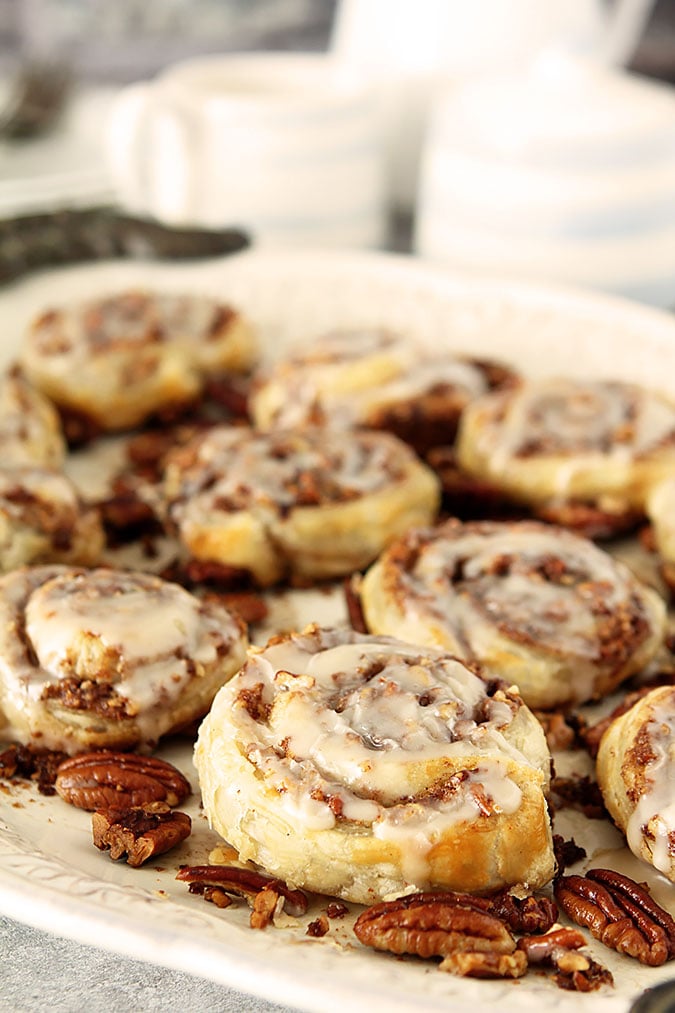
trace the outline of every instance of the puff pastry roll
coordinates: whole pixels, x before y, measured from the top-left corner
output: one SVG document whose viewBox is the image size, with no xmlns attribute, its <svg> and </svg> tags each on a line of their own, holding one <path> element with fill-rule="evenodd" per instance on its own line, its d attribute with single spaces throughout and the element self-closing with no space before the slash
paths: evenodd
<svg viewBox="0 0 675 1013">
<path fill-rule="evenodd" d="M 27 332 L 20 360 L 27 377 L 61 409 L 89 421 L 95 430 L 110 431 L 127 429 L 139 424 L 152 414 L 191 402 L 201 393 L 207 373 L 229 370 L 237 372 L 249 369 L 255 357 L 255 343 L 251 326 L 237 311 L 206 296 L 162 294 L 144 291 L 128 291 L 66 307 L 50 309 L 39 315 Z"/>
<path fill-rule="evenodd" d="M 654 542 L 654 547 L 660 558 L 663 578 L 671 589 L 675 589 L 675 475 L 658 483 L 649 491 L 646 508 L 648 518 L 651 524 Z"/>
<path fill-rule="evenodd" d="M 519 698 L 498 681 L 486 682 L 460 661 L 440 651 L 343 629 L 314 628 L 273 638 L 265 648 L 252 649 L 242 670 L 219 694 L 200 729 L 195 754 L 205 811 L 213 827 L 248 860 L 300 887 L 366 904 L 410 888 L 446 888 L 480 893 L 517 883 L 539 888 L 552 877 L 554 866 L 545 794 L 551 761 L 540 724 Z"/>
<path fill-rule="evenodd" d="M 54 565 L 19 569 L 0 578 L 0 728 L 15 740 L 73 753 L 100 748 L 153 747 L 159 738 L 203 716 L 220 686 L 238 670 L 245 656 L 247 637 L 242 623 L 221 605 L 201 601 L 179 586 L 146 574 L 102 568 L 91 570 Z"/>
<path fill-rule="evenodd" d="M 613 721 L 601 739 L 597 759 L 597 777 L 606 807 L 619 828 L 625 833 L 629 848 L 638 857 L 651 865 L 671 881 L 675 883 L 675 686 L 664 686 L 651 691 L 644 696 L 628 711 Z"/>
<path fill-rule="evenodd" d="M 624 679 L 643 668 L 661 646 L 665 630 L 665 606 L 657 592 L 641 584 L 626 567 L 593 543 L 569 531 L 535 521 L 507 522 L 461 522 L 452 520 L 436 528 L 411 530 L 391 545 L 365 575 L 361 585 L 361 604 L 368 629 L 377 634 L 394 634 L 418 643 L 440 646 L 515 684 L 528 706 L 543 709 L 572 705 L 605 695 Z"/>
<path fill-rule="evenodd" d="M 66 444 L 58 413 L 50 401 L 46 398 L 15 370 L 0 376 L 0 442 L 3 466 L 31 464 L 57 468 L 62 465 L 66 454 Z"/>
<path fill-rule="evenodd" d="M 391 431 L 422 452 L 434 445 L 451 442 L 454 438 L 460 413 L 469 401 L 497 386 L 514 380 L 513 371 L 497 363 L 470 359 L 453 353 L 424 350 L 406 337 L 385 329 L 333 331 L 258 374 L 250 399 L 250 411 L 254 424 L 262 429 L 310 424 L 328 424 L 341 427 L 360 426 Z"/>
<path fill-rule="evenodd" d="M 438 480 L 404 443 L 387 433 L 333 431 L 319 428 L 261 433 L 242 427 L 216 426 L 176 451 L 168 460 L 163 490 L 167 520 L 193 559 L 213 562 L 248 573 L 260 586 L 270 585 L 289 575 L 300 580 L 337 577 L 367 566 L 391 540 L 412 524 L 432 522 L 439 504 Z"/>
<path fill-rule="evenodd" d="M 581 529 L 584 522 L 584 508 L 602 512 L 608 534 L 625 528 L 643 516 L 648 488 L 675 470 L 675 404 L 659 394 L 628 383 L 551 379 L 522 383 L 518 388 L 492 393 L 471 403 L 463 414 L 457 444 L 458 465 L 468 474 L 489 481 L 508 497 L 527 505 L 543 518 L 575 526 L 575 504 L 579 511 Z"/>
<path fill-rule="evenodd" d="M 106 542 L 99 512 L 84 503 L 72 482 L 63 474 L 51 469 L 25 466 L 0 469 L 0 572 L 7 572 L 23 565 L 52 562 L 92 565 L 99 561 Z"/>
</svg>

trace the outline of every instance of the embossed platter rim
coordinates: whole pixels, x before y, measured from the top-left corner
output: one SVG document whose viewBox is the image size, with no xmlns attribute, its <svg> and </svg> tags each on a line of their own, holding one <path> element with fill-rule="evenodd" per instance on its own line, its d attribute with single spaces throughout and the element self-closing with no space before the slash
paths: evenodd
<svg viewBox="0 0 675 1013">
<path fill-rule="evenodd" d="M 176 883 L 172 873 L 180 862 L 204 860 L 215 840 L 199 813 L 196 797 L 190 804 L 196 830 L 186 851 L 167 857 L 162 869 L 133 870 L 110 861 L 93 850 L 87 815 L 21 788 L 4 797 L 0 812 L 0 912 L 73 939 L 206 977 L 271 1000 L 313 1010 L 334 1009 L 345 1002 L 360 1010 L 379 1004 L 399 1010 L 425 1009 L 485 1010 L 497 1003 L 502 1010 L 574 1010 L 625 1011 L 640 990 L 672 976 L 672 969 L 643 969 L 596 946 L 593 953 L 615 973 L 616 989 L 587 996 L 564 993 L 534 974 L 518 984 L 461 980 L 437 972 L 435 967 L 368 952 L 353 945 L 338 950 L 330 940 L 307 940 L 303 926 L 259 933 L 247 928 L 247 912 L 217 911 Z M 137 285 L 215 293 L 242 306 L 260 326 L 265 355 L 334 326 L 387 325 L 408 331 L 412 339 L 509 360 L 530 374 L 561 373 L 626 378 L 661 387 L 675 371 L 675 321 L 665 314 L 613 298 L 564 289 L 452 274 L 401 256 L 379 254 L 289 253 L 253 251 L 220 261 L 175 265 L 109 263 L 37 275 L 0 293 L 4 333 L 1 360 L 11 360 L 28 319 L 49 304 Z M 296 593 L 275 597 L 268 628 L 316 620 L 343 620 L 340 594 Z M 615 831 L 605 824 L 591 827 L 570 813 L 559 830 L 588 846 L 589 831 L 597 865 L 608 855 L 632 876 L 649 879 L 649 871 L 627 856 Z M 184 768 L 196 786 L 189 746 L 183 743 L 161 753 Z M 662 881 L 654 883 L 660 903 L 672 903 L 673 890 Z"/>
</svg>

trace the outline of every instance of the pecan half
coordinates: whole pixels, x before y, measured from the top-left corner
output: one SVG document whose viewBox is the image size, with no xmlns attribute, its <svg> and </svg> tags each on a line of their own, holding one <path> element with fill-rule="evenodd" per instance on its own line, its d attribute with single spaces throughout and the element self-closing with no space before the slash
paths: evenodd
<svg viewBox="0 0 675 1013">
<path fill-rule="evenodd" d="M 226 893 L 244 897 L 252 903 L 258 894 L 268 887 L 284 898 L 284 906 L 290 915 L 301 915 L 307 911 L 308 903 L 307 897 L 301 890 L 293 889 L 281 880 L 256 871 L 252 869 L 235 866 L 205 865 L 203 866 L 186 866 L 180 869 L 176 877 L 179 881 L 188 882 L 191 893 L 200 893 L 206 895 L 207 888 L 216 888 Z"/>
<path fill-rule="evenodd" d="M 100 751 L 73 757 L 60 764 L 55 783 L 56 791 L 68 803 L 87 810 L 104 809 L 108 807 L 133 807 L 156 801 L 166 802 L 170 807 L 180 804 L 191 792 L 190 784 L 180 771 L 171 764 L 158 758 L 108 751 Z"/>
<path fill-rule="evenodd" d="M 154 802 L 143 806 L 125 809 L 115 808 L 95 812 L 92 817 L 93 844 L 101 850 L 109 849 L 111 858 L 116 860 L 127 854 L 127 864 L 137 868 L 152 857 L 166 852 L 188 837 L 191 832 L 191 820 L 187 814 L 173 810 L 164 802 Z"/>
<path fill-rule="evenodd" d="M 554 884 L 555 896 L 560 906 L 576 924 L 587 927 L 593 936 L 604 944 L 620 953 L 630 956 L 649 966 L 659 966 L 675 956 L 675 923 L 670 915 L 655 902 L 645 887 L 612 870 L 593 869 L 584 876 L 560 877 Z"/>
<path fill-rule="evenodd" d="M 499 957 L 516 955 L 516 946 L 514 938 L 506 925 L 496 917 L 473 907 L 465 906 L 442 894 L 417 894 L 374 905 L 360 914 L 354 925 L 355 936 L 365 945 L 399 954 L 412 954 L 423 958 L 436 957 L 446 958 L 441 967 L 454 973 L 475 976 L 520 976 L 526 971 L 527 961 L 524 954 L 509 961 L 499 961 Z M 456 959 L 458 954 L 471 954 L 471 960 Z"/>
<path fill-rule="evenodd" d="M 558 908 L 553 900 L 545 896 L 535 897 L 524 890 L 522 896 L 509 888 L 505 888 L 491 895 L 481 896 L 451 891 L 427 891 L 402 897 L 391 903 L 407 905 L 411 903 L 432 903 L 437 902 L 468 907 L 492 916 L 505 923 L 512 932 L 532 934 L 547 932 L 558 919 Z"/>
</svg>

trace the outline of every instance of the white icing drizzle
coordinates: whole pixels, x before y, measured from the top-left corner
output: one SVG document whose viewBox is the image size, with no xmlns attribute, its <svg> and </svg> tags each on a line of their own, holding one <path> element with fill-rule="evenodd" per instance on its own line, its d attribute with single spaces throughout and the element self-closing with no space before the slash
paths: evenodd
<svg viewBox="0 0 675 1013">
<path fill-rule="evenodd" d="M 179 343 L 203 342 L 208 338 L 220 307 L 216 301 L 204 296 L 130 291 L 43 313 L 27 337 L 33 352 L 59 362 L 61 370 L 69 369 L 88 361 L 91 356 L 108 356 L 115 348 L 124 348 L 128 351 L 145 346 Z"/>
<path fill-rule="evenodd" d="M 484 662 L 494 643 L 495 627 L 507 638 L 512 630 L 517 641 L 529 642 L 538 652 L 602 663 L 604 646 L 599 631 L 607 616 L 621 608 L 640 618 L 650 620 L 641 597 L 642 589 L 628 569 L 590 541 L 565 530 L 533 522 L 507 523 L 491 522 L 459 524 L 454 521 L 427 532 L 411 532 L 404 540 L 418 547 L 410 569 L 385 555 L 386 581 L 396 586 L 396 602 L 406 615 L 416 621 L 428 618 L 451 633 L 463 657 Z M 547 580 L 545 567 L 551 564 L 554 575 L 560 563 L 560 577 Z M 577 669 L 581 692 L 588 677 L 585 668 Z M 632 646 L 636 649 L 647 634 L 643 631 Z"/>
<path fill-rule="evenodd" d="M 300 634 L 292 634 L 252 653 L 243 669 L 226 690 L 232 702 L 232 717 L 243 752 L 271 791 L 276 792 L 286 819 L 314 831 L 331 829 L 339 818 L 370 827 L 375 837 L 400 845 L 409 867 L 404 871 L 412 882 L 424 883 L 428 877 L 427 854 L 445 830 L 462 821 L 473 822 L 492 814 L 516 812 L 522 800 L 521 789 L 509 773 L 512 763 L 533 770 L 537 763 L 507 741 L 508 729 L 521 704 L 488 697 L 487 684 L 461 662 L 438 650 L 421 648 L 386 637 L 373 637 L 346 630 L 310 628 Z M 259 696 L 262 712 L 248 707 L 251 693 Z"/>
<path fill-rule="evenodd" d="M 341 501 L 379 491 L 402 477 L 414 458 L 407 447 L 383 433 L 356 433 L 347 441 L 342 434 L 317 429 L 307 429 L 297 433 L 286 431 L 260 433 L 240 427 L 218 426 L 196 440 L 196 456 L 184 467 L 177 461 L 167 469 L 167 485 L 171 516 L 177 522 L 199 524 L 214 514 L 256 507 L 277 512 L 297 506 L 301 494 L 305 475 L 319 490 L 320 505 Z"/>
<path fill-rule="evenodd" d="M 275 405 L 274 424 L 288 428 L 304 423 L 318 404 L 332 425 L 347 426 L 366 421 L 369 412 L 381 405 L 412 401 L 441 385 L 448 385 L 469 401 L 488 391 L 488 383 L 482 370 L 472 363 L 452 355 L 423 349 L 402 335 L 383 330 L 364 329 L 332 332 L 314 341 L 308 349 L 295 353 L 271 370 L 264 382 L 280 385 L 284 399 Z"/>
<path fill-rule="evenodd" d="M 487 409 L 477 442 L 481 454 L 490 456 L 491 474 L 506 474 L 511 461 L 522 458 L 532 446 L 535 457 L 575 455 L 557 475 L 558 493 L 564 493 L 580 467 L 588 468 L 588 455 L 617 464 L 628 464 L 649 454 L 663 442 L 675 440 L 675 405 L 653 392 L 628 383 L 579 381 L 568 379 L 548 379 L 526 382 L 516 389 L 489 395 L 481 404 Z"/>
<path fill-rule="evenodd" d="M 655 757 L 645 765 L 644 776 L 646 788 L 628 822 L 626 834 L 630 849 L 639 856 L 644 846 L 651 855 L 654 867 L 672 879 L 675 869 L 675 693 L 671 692 L 666 700 L 653 704 L 647 727 L 649 740 Z"/>
<path fill-rule="evenodd" d="M 116 694 L 130 703 L 139 725 L 150 739 L 156 718 L 152 709 L 176 701 L 190 679 L 198 677 L 239 634 L 238 625 L 225 609 L 204 608 L 194 596 L 179 586 L 145 574 L 104 569 L 86 571 L 63 566 L 44 566 L 12 572 L 0 581 L 0 676 L 3 711 L 27 716 L 30 722 L 40 711 L 44 689 L 66 677 L 113 682 Z"/>
</svg>

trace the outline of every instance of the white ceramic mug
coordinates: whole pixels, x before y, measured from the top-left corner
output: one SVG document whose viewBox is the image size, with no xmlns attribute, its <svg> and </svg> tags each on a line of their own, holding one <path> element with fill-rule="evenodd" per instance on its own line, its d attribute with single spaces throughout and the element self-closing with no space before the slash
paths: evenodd
<svg viewBox="0 0 675 1013">
<path fill-rule="evenodd" d="M 117 197 L 128 210 L 151 215 L 169 224 L 214 227 L 241 226 L 250 231 L 257 242 L 279 245 L 378 247 L 387 239 L 383 154 L 371 92 L 358 74 L 327 56 L 295 53 L 242 53 L 199 58 L 171 66 L 154 81 L 126 87 L 114 104 L 107 133 L 108 162 Z"/>
</svg>

